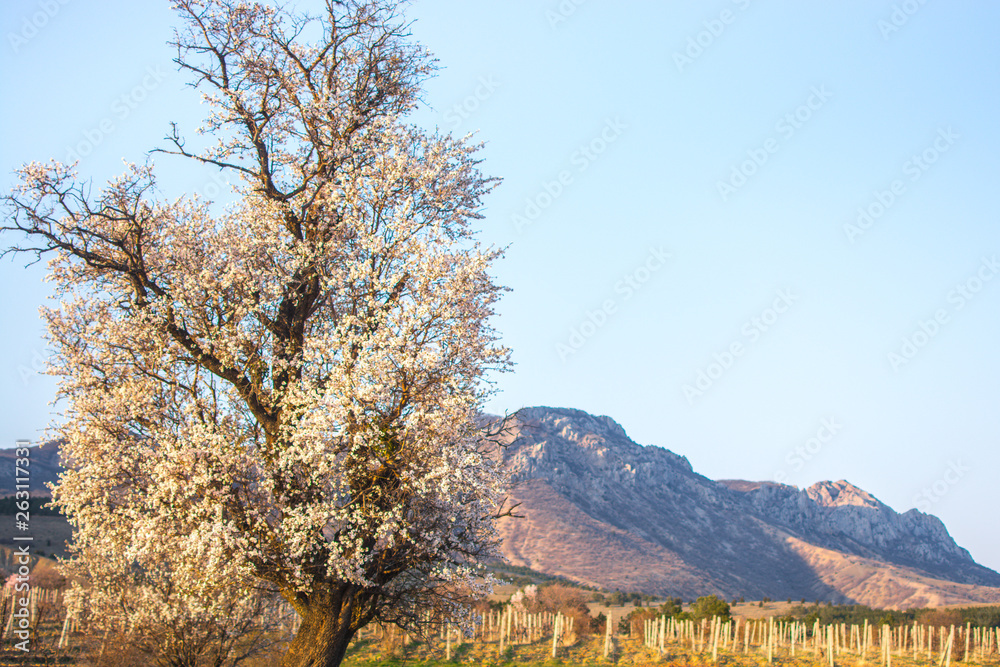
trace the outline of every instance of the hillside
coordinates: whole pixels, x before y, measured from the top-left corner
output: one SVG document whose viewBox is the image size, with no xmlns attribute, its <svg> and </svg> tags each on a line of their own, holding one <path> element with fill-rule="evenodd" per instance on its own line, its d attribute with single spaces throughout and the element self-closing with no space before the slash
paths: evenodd
<svg viewBox="0 0 1000 667">
<path fill-rule="evenodd" d="M 785 485 L 729 480 L 719 483 L 696 473 L 685 458 L 660 447 L 636 445 L 614 420 L 571 409 L 531 408 L 518 412 L 506 436 L 506 461 L 516 476 L 510 499 L 521 504 L 522 519 L 504 519 L 501 525 L 505 553 L 512 563 L 595 586 L 685 597 L 715 593 L 728 597 L 824 600 L 903 608 L 927 605 L 1000 602 L 1000 574 L 975 563 L 966 551 L 956 544 L 938 518 L 912 510 L 901 515 L 849 482 L 822 482 L 804 490 Z"/>
<path fill-rule="evenodd" d="M 61 470 L 58 443 L 51 441 L 41 445 L 30 447 L 29 463 L 27 470 L 30 474 L 28 478 L 29 491 L 32 496 L 46 497 L 52 495 L 47 485 L 56 481 Z M 0 469 L 10 472 L 0 476 L 0 497 L 15 495 L 17 483 L 15 479 L 16 448 L 0 449 Z"/>
</svg>

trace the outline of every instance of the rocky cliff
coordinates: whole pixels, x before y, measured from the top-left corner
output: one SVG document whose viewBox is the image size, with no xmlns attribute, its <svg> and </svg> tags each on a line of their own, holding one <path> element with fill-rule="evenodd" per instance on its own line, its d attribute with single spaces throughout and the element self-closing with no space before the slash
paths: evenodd
<svg viewBox="0 0 1000 667">
<path fill-rule="evenodd" d="M 913 510 L 900 515 L 873 496 L 845 481 L 822 482 L 803 490 L 786 485 L 729 480 L 716 482 L 694 472 L 686 459 L 661 447 L 636 445 L 616 421 L 571 409 L 531 408 L 518 412 L 506 436 L 506 460 L 514 476 L 513 499 L 521 504 L 523 519 L 505 519 L 501 526 L 505 552 L 514 564 L 605 587 L 690 597 L 710 593 L 733 596 L 831 600 L 900 607 L 972 602 L 1000 602 L 1000 574 L 974 563 L 967 551 L 956 545 L 939 519 Z"/>
</svg>

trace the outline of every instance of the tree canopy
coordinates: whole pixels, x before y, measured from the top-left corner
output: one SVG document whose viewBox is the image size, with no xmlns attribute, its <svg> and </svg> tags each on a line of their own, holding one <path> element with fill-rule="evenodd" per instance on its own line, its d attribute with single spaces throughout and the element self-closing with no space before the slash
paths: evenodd
<svg viewBox="0 0 1000 667">
<path fill-rule="evenodd" d="M 157 152 L 213 166 L 234 175 L 236 202 L 221 212 L 196 196 L 161 202 L 153 163 L 133 165 L 96 194 L 71 165 L 32 163 L 20 169 L 20 184 L 6 198 L 5 232 L 15 239 L 6 251 L 47 257 L 59 304 L 43 311 L 55 354 L 50 364 L 68 408 L 58 431 L 68 468 L 54 494 L 73 525 L 75 563 L 93 582 L 88 594 L 105 605 L 108 622 L 131 623 L 120 602 L 126 591 L 140 591 L 154 613 L 216 614 L 234 601 L 219 591 L 277 590 L 303 618 L 285 664 L 335 665 L 357 629 L 374 620 L 414 628 L 429 619 L 461 616 L 466 598 L 487 592 L 490 580 L 477 577 L 482 561 L 499 554 L 495 519 L 502 511 L 505 474 L 480 414 L 490 373 L 509 369 L 509 358 L 489 322 L 501 290 L 487 272 L 500 252 L 478 244 L 473 222 L 481 218 L 482 199 L 497 182 L 479 173 L 476 145 L 405 123 L 434 62 L 410 37 L 394 0 L 329 0 L 318 18 L 255 2 L 231 0 L 174 0 L 181 24 L 174 37 L 178 66 L 189 74 L 211 109 L 201 130 L 215 142 L 202 151 L 191 149 L 177 126 Z"/>
</svg>

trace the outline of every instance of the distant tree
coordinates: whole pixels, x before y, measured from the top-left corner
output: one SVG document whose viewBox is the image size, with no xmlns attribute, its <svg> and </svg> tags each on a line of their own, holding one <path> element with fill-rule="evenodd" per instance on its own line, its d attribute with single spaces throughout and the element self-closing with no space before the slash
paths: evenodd
<svg viewBox="0 0 1000 667">
<path fill-rule="evenodd" d="M 962 613 L 956 609 L 933 609 L 922 612 L 916 617 L 916 621 L 922 625 L 926 625 L 934 627 L 957 625 L 964 624 Z"/>
<path fill-rule="evenodd" d="M 690 610 L 692 615 L 695 619 L 708 618 L 715 616 L 728 620 L 730 617 L 730 606 L 726 601 L 714 595 L 700 597 L 695 601 Z"/>
<path fill-rule="evenodd" d="M 537 596 L 538 606 L 530 611 L 546 611 L 552 613 L 558 612 L 574 619 L 574 631 L 580 635 L 588 634 L 594 630 L 594 624 L 587 601 L 589 596 L 582 589 L 561 584 L 539 587 Z"/>
<path fill-rule="evenodd" d="M 682 612 L 682 602 L 681 598 L 674 597 L 676 598 L 667 598 L 667 600 L 658 607 L 658 613 L 670 616 L 675 616 Z"/>
<path fill-rule="evenodd" d="M 593 619 L 592 624 L 596 631 L 601 632 L 605 630 L 607 622 L 607 616 L 603 612 L 599 612 Z"/>
<path fill-rule="evenodd" d="M 958 610 L 962 617 L 964 622 L 971 622 L 973 626 L 986 627 L 1000 627 L 1000 606 L 989 606 L 987 607 L 979 607 L 963 608 Z"/>
<path fill-rule="evenodd" d="M 30 586 L 45 589 L 65 589 L 68 583 L 66 578 L 57 567 L 50 565 L 51 561 L 46 561 L 40 558 L 30 573 Z"/>
</svg>

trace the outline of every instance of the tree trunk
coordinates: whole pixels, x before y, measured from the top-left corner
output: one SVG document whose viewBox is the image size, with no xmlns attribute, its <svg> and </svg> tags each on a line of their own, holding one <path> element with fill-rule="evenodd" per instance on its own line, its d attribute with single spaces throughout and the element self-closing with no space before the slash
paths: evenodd
<svg viewBox="0 0 1000 667">
<path fill-rule="evenodd" d="M 356 590 L 352 587 L 347 587 L 332 591 L 328 590 L 316 592 L 310 595 L 298 630 L 281 662 L 282 667 L 337 667 L 343 660 L 349 644 L 357 630 L 354 626 L 355 596 Z"/>
</svg>

